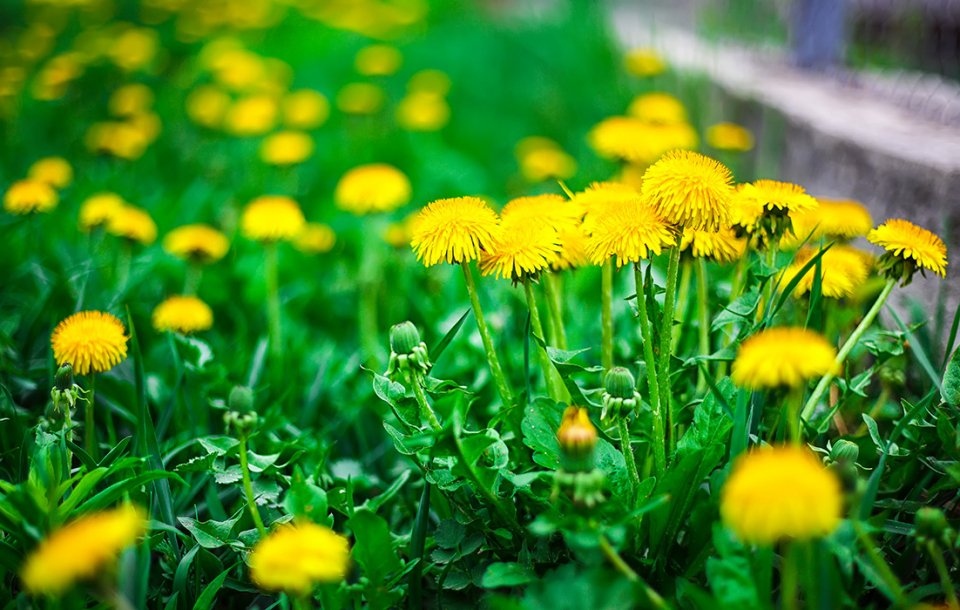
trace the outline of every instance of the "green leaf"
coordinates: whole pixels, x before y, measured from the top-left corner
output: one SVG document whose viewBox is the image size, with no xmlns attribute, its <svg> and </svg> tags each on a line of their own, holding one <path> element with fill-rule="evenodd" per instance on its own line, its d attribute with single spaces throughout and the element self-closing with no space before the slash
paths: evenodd
<svg viewBox="0 0 960 610">
<path fill-rule="evenodd" d="M 136 490 L 145 484 L 160 480 L 174 480 L 185 485 L 184 481 L 176 474 L 161 470 L 145 471 L 134 477 L 120 481 L 108 487 L 95 495 L 78 507 L 79 512 L 88 512 L 108 508 L 125 495 Z"/>
<path fill-rule="evenodd" d="M 391 574 L 401 569 L 402 565 L 393 546 L 392 538 L 386 521 L 368 509 L 363 507 L 357 509 L 346 523 L 355 536 L 355 544 L 352 551 L 353 558 L 362 569 L 365 576 L 374 584 L 380 584 L 386 582 Z"/>
<path fill-rule="evenodd" d="M 232 530 L 243 514 L 242 508 L 232 518 L 222 521 L 211 520 L 202 522 L 188 517 L 179 517 L 178 521 L 192 534 L 200 546 L 209 549 L 219 548 L 230 544 Z"/>
<path fill-rule="evenodd" d="M 724 409 L 723 405 L 734 401 L 737 391 L 732 382 L 729 378 L 723 378 L 717 386 L 717 390 L 724 401 L 719 400 L 717 394 L 711 393 L 695 408 L 692 425 L 678 442 L 677 448 L 679 460 L 687 453 L 719 444 L 725 445 L 727 436 L 732 428 L 733 422 L 728 410 Z"/>
<path fill-rule="evenodd" d="M 511 562 L 504 563 L 493 563 L 488 566 L 483 575 L 481 582 L 481 586 L 486 588 L 513 587 L 526 584 L 536 579 L 536 576 L 532 568 L 528 565 Z"/>
<path fill-rule="evenodd" d="M 956 350 L 946 367 L 942 382 L 940 393 L 943 402 L 954 408 L 960 407 L 960 350 Z"/>
<path fill-rule="evenodd" d="M 472 310 L 471 309 L 467 309 L 453 326 L 444 336 L 429 352 L 430 357 L 436 362 L 457 334 Z"/>
<path fill-rule="evenodd" d="M 328 515 L 328 505 L 327 494 L 323 489 L 304 477 L 302 470 L 297 466 L 294 470 L 290 486 L 284 496 L 283 505 L 286 512 L 299 517 L 305 517 L 314 522 L 328 525 L 332 525 L 332 521 Z"/>
<path fill-rule="evenodd" d="M 194 610 L 210 610 L 213 606 L 217 594 L 220 590 L 225 580 L 232 568 L 222 572 L 206 586 L 194 605 Z"/>
<path fill-rule="evenodd" d="M 69 516 L 72 510 L 93 491 L 98 482 L 107 474 L 108 468 L 97 468 L 83 476 L 73 489 L 70 494 L 61 504 L 58 509 L 59 518 L 62 520 Z"/>
</svg>

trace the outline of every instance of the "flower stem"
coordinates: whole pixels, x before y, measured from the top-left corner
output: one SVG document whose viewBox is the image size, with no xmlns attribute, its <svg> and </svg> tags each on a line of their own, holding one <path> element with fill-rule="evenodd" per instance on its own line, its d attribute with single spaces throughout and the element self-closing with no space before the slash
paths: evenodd
<svg viewBox="0 0 960 610">
<path fill-rule="evenodd" d="M 562 399 L 562 393 L 557 387 L 556 381 L 557 377 L 555 370 L 546 352 L 545 348 L 537 344 L 537 351 L 545 383 L 550 397 L 558 401 Z M 541 321 L 535 295 L 531 281 L 525 276 L 523 282 L 524 290 L 527 303 L 530 314 L 531 325 L 533 333 L 542 340 L 545 340 Z"/>
<path fill-rule="evenodd" d="M 664 414 L 661 408 L 659 384 L 653 349 L 652 322 L 649 318 L 641 268 L 639 263 L 635 263 L 635 278 L 640 328 L 643 347 L 645 367 L 647 378 L 653 424 L 653 440 L 654 470 L 658 480 L 662 475 L 665 469 L 666 441 L 664 430 Z"/>
<path fill-rule="evenodd" d="M 132 241 L 123 238 L 120 248 L 119 257 L 117 263 L 117 292 L 122 295 L 126 290 L 129 280 L 132 261 Z"/>
<path fill-rule="evenodd" d="M 291 596 L 292 601 L 294 610 L 310 610 L 313 606 L 308 595 L 297 595 L 295 596 Z"/>
<path fill-rule="evenodd" d="M 282 355 L 282 334 L 279 292 L 277 243 L 266 243 L 265 248 L 265 277 L 268 300 L 268 315 L 270 351 L 275 363 L 278 363 Z"/>
<path fill-rule="evenodd" d="M 682 234 L 678 233 L 676 245 L 670 250 L 666 281 L 666 289 L 660 336 L 660 345 L 658 369 L 658 379 L 661 407 L 666 416 L 666 435 L 668 448 L 671 453 L 675 444 L 674 419 L 672 405 L 672 392 L 670 376 L 670 364 L 672 337 L 677 282 L 679 273 L 679 266 L 681 239 Z"/>
<path fill-rule="evenodd" d="M 246 499 L 252 518 L 261 537 L 266 537 L 267 532 L 261 517 L 256 506 L 249 469 L 246 438 L 242 436 L 239 440 L 239 456 L 244 490 Z"/>
<path fill-rule="evenodd" d="M 88 455 L 95 460 L 97 459 L 97 448 L 94 417 L 95 407 L 96 373 L 91 373 L 90 378 L 89 391 L 89 395 L 86 399 L 84 413 L 85 417 L 84 422 L 84 446 Z"/>
<path fill-rule="evenodd" d="M 852 524 L 859 540 L 864 548 L 866 557 L 870 559 L 875 569 L 891 595 L 896 607 L 905 608 L 910 605 L 904 594 L 901 583 L 883 558 L 868 532 L 864 528 L 860 520 L 854 519 Z"/>
<path fill-rule="evenodd" d="M 613 547 L 605 536 L 600 536 L 599 545 L 602 552 L 609 562 L 628 580 L 633 583 L 637 583 L 641 585 L 652 607 L 660 609 L 667 609 L 670 607 L 662 597 L 653 589 L 627 564 Z"/>
<path fill-rule="evenodd" d="M 949 610 L 960 610 L 960 605 L 957 598 L 956 591 L 950 576 L 949 571 L 946 565 L 943 554 L 938 545 L 932 541 L 928 541 L 926 547 L 931 559 L 935 566 L 943 588 Z"/>
<path fill-rule="evenodd" d="M 560 288 L 560 278 L 553 272 L 548 272 L 543 274 L 543 283 L 549 315 L 554 336 L 553 338 L 555 346 L 560 349 L 567 349 L 567 338 L 563 320 L 563 313 L 562 292 Z"/>
<path fill-rule="evenodd" d="M 601 268 L 601 314 L 602 330 L 601 363 L 605 371 L 613 368 L 613 329 L 612 306 L 613 278 L 613 265 L 612 260 L 608 259 L 603 264 Z"/>
<path fill-rule="evenodd" d="M 196 294 L 199 287 L 202 274 L 202 267 L 197 263 L 189 261 L 185 274 L 183 294 L 188 296 L 192 296 Z"/>
<path fill-rule="evenodd" d="M 414 394 L 420 408 L 421 416 L 428 421 L 429 425 L 437 432 L 443 429 L 434 411 L 431 407 L 428 402 L 422 386 L 422 379 L 420 375 L 415 375 L 412 384 Z"/>
<path fill-rule="evenodd" d="M 681 266 L 677 303 L 675 311 L 674 320 L 676 324 L 681 324 L 686 319 L 686 315 L 689 304 L 689 293 L 694 262 L 691 260 L 683 260 Z M 673 336 L 671 349 L 676 350 L 680 340 L 680 334 Z"/>
<path fill-rule="evenodd" d="M 834 369 L 823 376 L 801 411 L 801 418 L 805 421 L 809 421 L 820 400 L 829 388 L 831 383 L 841 369 L 847 357 L 876 318 L 889 297 L 896 283 L 896 279 L 889 279 L 874 304 L 848 339 L 841 348 L 836 356 Z"/>
<path fill-rule="evenodd" d="M 699 338 L 699 355 L 708 356 L 711 352 L 709 300 L 709 291 L 707 283 L 707 274 L 706 263 L 703 258 L 697 258 L 696 263 L 696 273 L 698 298 Z M 698 377 L 696 389 L 698 394 L 703 392 L 706 388 L 706 376 L 703 369 L 709 370 L 710 362 L 704 362 L 704 367 L 698 367 Z"/>
<path fill-rule="evenodd" d="M 461 264 L 469 297 L 490 369 L 501 398 L 505 406 L 512 407 L 514 400 L 502 369 L 493 344 L 492 338 L 481 307 L 473 275 L 468 262 L 462 262 Z"/>
<path fill-rule="evenodd" d="M 798 607 L 798 567 L 797 565 L 798 553 L 797 543 L 789 543 L 785 550 L 781 574 L 781 607 L 785 610 L 796 610 Z"/>
<path fill-rule="evenodd" d="M 632 492 L 631 505 L 635 504 L 637 500 L 636 496 L 640 486 L 640 478 L 635 456 L 631 446 L 631 439 L 628 419 L 625 415 L 618 413 L 617 416 L 619 426 L 620 440 L 620 447 L 624 457 L 631 482 Z"/>
</svg>

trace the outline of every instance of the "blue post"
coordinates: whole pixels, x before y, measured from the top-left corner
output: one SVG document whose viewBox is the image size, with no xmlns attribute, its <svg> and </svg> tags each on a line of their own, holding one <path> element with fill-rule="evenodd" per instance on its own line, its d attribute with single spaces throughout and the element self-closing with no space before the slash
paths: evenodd
<svg viewBox="0 0 960 610">
<path fill-rule="evenodd" d="M 793 60 L 796 65 L 807 69 L 826 70 L 843 64 L 846 38 L 846 26 L 845 22 L 848 0 L 794 0 L 793 7 L 791 37 Z"/>
</svg>

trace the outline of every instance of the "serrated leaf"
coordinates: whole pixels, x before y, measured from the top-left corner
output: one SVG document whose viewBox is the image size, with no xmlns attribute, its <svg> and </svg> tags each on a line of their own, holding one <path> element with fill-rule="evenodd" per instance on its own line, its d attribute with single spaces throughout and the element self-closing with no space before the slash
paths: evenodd
<svg viewBox="0 0 960 610">
<path fill-rule="evenodd" d="M 209 520 L 201 521 L 186 517 L 179 517 L 178 522 L 191 533 L 199 545 L 208 549 L 220 548 L 230 543 L 232 530 L 243 514 L 243 510 L 239 510 L 232 518 L 222 521 Z"/>
<path fill-rule="evenodd" d="M 513 587 L 529 583 L 536 579 L 536 575 L 533 570 L 529 565 L 512 562 L 505 562 L 503 563 L 494 563 L 487 566 L 481 581 L 481 587 L 488 588 Z"/>
</svg>

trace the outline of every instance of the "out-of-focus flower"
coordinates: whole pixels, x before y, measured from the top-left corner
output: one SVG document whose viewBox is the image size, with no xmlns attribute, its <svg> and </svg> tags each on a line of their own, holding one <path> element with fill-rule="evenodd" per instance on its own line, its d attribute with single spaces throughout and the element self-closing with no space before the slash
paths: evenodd
<svg viewBox="0 0 960 610">
<path fill-rule="evenodd" d="M 386 101 L 386 95 L 381 87 L 370 83 L 350 83 L 341 88 L 336 97 L 336 104 L 338 109 L 347 114 L 366 115 L 377 113 L 384 105 Z"/>
<path fill-rule="evenodd" d="M 289 130 L 276 133 L 265 138 L 260 147 L 260 159 L 268 164 L 280 166 L 288 166 L 301 163 L 309 158 L 313 154 L 314 146 L 313 140 L 308 134 L 298 131 Z"/>
<path fill-rule="evenodd" d="M 98 228 L 105 227 L 115 213 L 128 204 L 125 200 L 115 193 L 104 192 L 91 195 L 82 203 L 79 215 L 79 225 L 81 230 L 88 232 Z"/>
<path fill-rule="evenodd" d="M 106 226 L 106 231 L 113 235 L 146 245 L 152 244 L 156 240 L 157 228 L 155 223 L 147 211 L 131 205 L 125 205 L 111 215 Z"/>
<path fill-rule="evenodd" d="M 625 66 L 628 72 L 639 77 L 649 77 L 656 76 L 664 72 L 667 67 L 666 63 L 662 56 L 654 50 L 649 48 L 636 48 L 629 51 L 626 55 L 624 59 Z"/>
<path fill-rule="evenodd" d="M 449 76 L 445 73 L 439 70 L 431 69 L 427 69 L 416 72 L 409 80 L 407 86 L 408 91 L 413 92 L 420 92 L 431 93 L 441 96 L 445 96 L 449 93 L 451 86 L 451 81 Z"/>
<path fill-rule="evenodd" d="M 396 117 L 399 127 L 409 131 L 421 131 L 426 132 L 439 130 L 448 123 L 450 116 L 450 107 L 442 96 L 430 92 L 416 91 L 407 94 L 399 103 L 396 109 Z"/>
<path fill-rule="evenodd" d="M 152 90 L 144 84 L 138 83 L 132 83 L 122 86 L 113 92 L 108 103 L 110 114 L 116 117 L 126 117 L 146 112 L 150 110 L 154 102 L 154 95 Z"/>
<path fill-rule="evenodd" d="M 254 94 L 235 101 L 229 108 L 225 117 L 225 130 L 233 136 L 244 137 L 257 136 L 265 134 L 275 126 L 278 118 L 279 109 L 277 100 L 272 96 L 264 94 Z"/>
<path fill-rule="evenodd" d="M 145 152 L 151 141 L 150 133 L 131 123 L 116 121 L 94 123 L 88 128 L 85 138 L 85 144 L 91 152 L 107 154 L 123 159 L 132 160 L 140 158 Z"/>
<path fill-rule="evenodd" d="M 282 99 L 282 121 L 287 128 L 308 131 L 321 126 L 329 118 L 330 108 L 329 102 L 326 97 L 319 92 L 307 89 L 291 92 Z"/>
<path fill-rule="evenodd" d="M 224 257 L 229 249 L 229 240 L 222 232 L 210 226 L 203 224 L 192 224 L 179 227 L 169 232 L 162 241 L 164 250 L 182 259 L 201 264 L 210 264 L 220 260 Z"/>
<path fill-rule="evenodd" d="M 376 44 L 361 49 L 357 54 L 355 60 L 355 67 L 358 73 L 367 76 L 386 76 L 394 74 L 401 68 L 403 57 L 399 50 L 392 46 L 381 44 Z"/>
<path fill-rule="evenodd" d="M 788 248 L 799 246 L 802 241 L 808 238 L 812 241 L 827 238 L 846 240 L 867 235 L 873 227 L 872 217 L 867 209 L 861 204 L 855 201 L 833 200 L 818 198 L 819 205 L 814 208 L 792 214 L 794 235 L 785 235 L 781 245 Z"/>
<path fill-rule="evenodd" d="M 406 175 L 398 169 L 388 164 L 376 163 L 360 166 L 352 169 L 342 176 L 337 184 L 334 194 L 334 201 L 339 208 L 357 215 L 391 211 L 409 202 L 412 190 L 410 182 Z"/>
<path fill-rule="evenodd" d="M 74 314 L 61 321 L 54 330 L 51 336 L 51 344 L 58 367 L 69 363 L 77 375 L 107 372 L 127 357 L 127 338 L 125 328 L 119 319 L 108 313 L 97 311 L 83 311 Z"/>
<path fill-rule="evenodd" d="M 525 138 L 518 143 L 515 149 L 515 153 L 520 166 L 521 173 L 528 182 L 540 182 L 555 179 L 568 179 L 576 173 L 577 166 L 576 161 L 555 142 L 547 138 L 535 136 Z"/>
<path fill-rule="evenodd" d="M 56 189 L 60 190 L 70 185 L 73 179 L 73 169 L 67 160 L 61 157 L 47 157 L 39 160 L 32 164 L 28 170 L 28 177 L 33 180 L 43 182 Z"/>
<path fill-rule="evenodd" d="M 695 130 L 688 123 L 651 123 L 632 117 L 615 116 L 607 118 L 592 129 L 588 136 L 589 143 L 596 153 L 602 157 L 646 165 L 653 162 L 665 153 L 677 149 L 689 149 L 697 146 L 698 140 Z"/>
<path fill-rule="evenodd" d="M 648 169 L 644 174 L 642 193 L 644 197 L 666 221 L 682 227 L 700 230 L 716 231 L 728 224 L 730 201 L 733 195 L 731 172 L 726 166 L 706 156 L 690 151 L 675 151 L 667 154 Z"/>
<path fill-rule="evenodd" d="M 674 123 L 686 123 L 687 119 L 686 109 L 680 100 L 670 94 L 659 92 L 654 92 L 637 96 L 631 103 L 628 109 L 628 115 L 649 123 L 669 124 Z"/>
<path fill-rule="evenodd" d="M 111 61 L 123 70 L 130 72 L 145 68 L 155 59 L 159 46 L 159 40 L 156 32 L 150 28 L 128 27 L 120 32 L 111 42 L 107 52 Z"/>
<path fill-rule="evenodd" d="M 81 76 L 84 70 L 84 65 L 79 54 L 71 52 L 67 52 L 49 59 L 39 72 L 33 83 L 31 91 L 35 99 L 42 101 L 49 101 L 59 99 L 65 94 L 69 84 Z"/>
<path fill-rule="evenodd" d="M 745 152 L 751 150 L 754 145 L 754 139 L 752 133 L 744 127 L 730 122 L 722 122 L 709 126 L 706 131 L 705 138 L 708 145 L 714 149 L 741 152 Z"/>
<path fill-rule="evenodd" d="M 419 261 L 427 267 L 444 262 L 454 264 L 458 264 L 478 259 L 483 251 L 490 247 L 500 231 L 498 216 L 482 199 L 470 196 L 436 200 L 423 208 L 413 220 L 411 234 L 411 245 Z"/>
<path fill-rule="evenodd" d="M 770 388 L 799 388 L 811 379 L 822 377 L 836 369 L 836 349 L 819 334 L 802 328 L 780 327 L 766 329 L 746 339 L 741 345 L 732 366 L 732 379 L 739 386 L 755 390 Z"/>
<path fill-rule="evenodd" d="M 48 212 L 57 206 L 59 199 L 55 190 L 47 183 L 32 179 L 25 179 L 12 183 L 4 195 L 3 206 L 7 212 L 19 215 Z"/>
<path fill-rule="evenodd" d="M 307 522 L 281 525 L 255 545 L 249 557 L 251 579 L 260 588 L 267 591 L 282 591 L 301 596 L 308 595 L 315 585 L 326 582 L 336 582 L 345 578 L 349 564 L 349 548 L 347 540 L 326 527 Z"/>
<path fill-rule="evenodd" d="M 241 219 L 241 230 L 244 236 L 252 240 L 264 242 L 274 242 L 280 240 L 291 240 L 296 238 L 302 230 L 306 222 L 298 203 L 289 197 L 273 195 L 264 195 L 250 202 L 244 210 Z"/>
<path fill-rule="evenodd" d="M 538 195 L 515 198 L 508 202 L 501 212 L 501 220 L 503 225 L 517 225 L 522 227 L 534 225 L 544 225 L 557 232 L 570 230 L 580 225 L 585 212 L 584 207 L 580 203 L 555 194 L 542 194 Z"/>
<path fill-rule="evenodd" d="M 319 223 L 307 223 L 303 228 L 294 241 L 294 246 L 302 252 L 309 254 L 320 254 L 328 252 L 333 248 L 336 242 L 336 235 L 332 228 L 325 224 Z"/>
<path fill-rule="evenodd" d="M 210 307 L 200 299 L 194 296 L 178 296 L 169 297 L 158 305 L 152 312 L 152 326 L 159 332 L 175 332 L 183 334 L 190 334 L 206 330 L 213 326 L 213 313 Z"/>
<path fill-rule="evenodd" d="M 217 129 L 222 125 L 224 118 L 231 106 L 231 99 L 229 95 L 214 85 L 202 85 L 193 90 L 186 98 L 186 109 L 188 117 L 196 124 L 211 129 Z"/>
<path fill-rule="evenodd" d="M 821 290 L 824 297 L 836 299 L 852 297 L 866 281 L 869 275 L 871 258 L 868 254 L 850 246 L 835 245 L 824 252 L 820 260 L 821 272 Z M 818 252 L 812 248 L 805 248 L 796 253 L 793 263 L 783 272 L 783 283 L 790 282 L 801 272 L 803 268 Z M 799 280 L 794 293 L 800 295 L 811 292 L 816 275 L 816 267 L 814 266 Z"/>
</svg>

